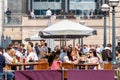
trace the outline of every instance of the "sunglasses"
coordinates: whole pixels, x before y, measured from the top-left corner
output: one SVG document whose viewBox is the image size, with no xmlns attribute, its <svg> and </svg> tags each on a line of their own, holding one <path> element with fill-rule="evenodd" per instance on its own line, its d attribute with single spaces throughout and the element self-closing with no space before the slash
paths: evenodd
<svg viewBox="0 0 120 80">
<path fill-rule="evenodd" d="M 92 53 L 94 52 L 90 52 L 88 53 Z"/>
</svg>

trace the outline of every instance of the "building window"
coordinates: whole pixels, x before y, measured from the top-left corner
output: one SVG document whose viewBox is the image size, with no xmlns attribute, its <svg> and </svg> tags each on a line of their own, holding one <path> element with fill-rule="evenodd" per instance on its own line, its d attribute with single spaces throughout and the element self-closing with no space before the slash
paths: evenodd
<svg viewBox="0 0 120 80">
<path fill-rule="evenodd" d="M 40 15 L 40 10 L 34 10 L 35 15 Z"/>
<path fill-rule="evenodd" d="M 34 0 L 34 2 L 40 2 L 40 0 Z"/>
<path fill-rule="evenodd" d="M 48 10 L 41 10 L 41 15 L 46 15 L 46 11 Z"/>
<path fill-rule="evenodd" d="M 41 2 L 47 2 L 47 0 L 41 0 Z"/>
<path fill-rule="evenodd" d="M 76 15 L 81 15 L 82 13 L 82 11 L 80 10 L 76 10 Z"/>
<path fill-rule="evenodd" d="M 60 14 L 60 10 L 52 10 L 53 16 L 54 14 L 59 15 Z"/>
<path fill-rule="evenodd" d="M 95 2 L 95 0 L 82 0 L 87 2 L 90 1 Z"/>
<path fill-rule="evenodd" d="M 48 0 L 48 2 L 54 2 L 54 0 Z"/>
<path fill-rule="evenodd" d="M 72 11 L 73 14 L 76 14 L 76 11 L 74 10 L 69 10 Z"/>
<path fill-rule="evenodd" d="M 81 0 L 76 0 L 76 2 L 81 2 Z"/>
<path fill-rule="evenodd" d="M 81 2 L 83 0 L 70 0 L 70 2 Z"/>
<path fill-rule="evenodd" d="M 52 11 L 52 15 L 55 14 L 55 10 L 50 10 Z"/>
<path fill-rule="evenodd" d="M 62 0 L 55 0 L 55 2 L 60 2 Z"/>
</svg>

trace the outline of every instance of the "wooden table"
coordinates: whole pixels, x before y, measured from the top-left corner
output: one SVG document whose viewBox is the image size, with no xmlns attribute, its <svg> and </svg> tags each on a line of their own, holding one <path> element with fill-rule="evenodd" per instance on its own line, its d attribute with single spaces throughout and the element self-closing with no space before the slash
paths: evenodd
<svg viewBox="0 0 120 80">
<path fill-rule="evenodd" d="M 95 66 L 97 70 L 98 68 L 98 66 L 99 64 L 85 63 L 83 64 L 81 63 L 77 64 L 74 65 L 78 68 L 76 69 L 80 69 L 82 66 L 85 67 L 85 70 L 88 70 L 90 66 Z"/>
<path fill-rule="evenodd" d="M 29 62 L 25 63 L 10 63 L 12 64 L 9 63 L 6 65 L 9 70 L 11 70 L 12 65 L 13 66 L 16 66 L 17 68 L 18 71 L 20 66 L 22 71 L 23 69 L 24 71 L 25 66 L 29 66 L 33 65 L 34 66 L 34 70 L 37 70 L 37 65 L 38 67 L 39 62 Z"/>
</svg>

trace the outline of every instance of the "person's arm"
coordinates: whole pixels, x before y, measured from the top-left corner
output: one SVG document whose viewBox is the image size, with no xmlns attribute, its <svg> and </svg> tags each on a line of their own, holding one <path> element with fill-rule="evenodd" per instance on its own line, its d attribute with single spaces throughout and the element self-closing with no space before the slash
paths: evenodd
<svg viewBox="0 0 120 80">
<path fill-rule="evenodd" d="M 91 63 L 95 64 L 99 62 L 99 61 L 98 57 L 95 57 L 92 61 L 91 59 Z"/>
<path fill-rule="evenodd" d="M 47 57 L 48 53 L 48 47 L 45 47 L 44 50 L 44 55 L 46 55 Z"/>
<path fill-rule="evenodd" d="M 30 52 L 29 54 L 26 58 L 26 61 L 29 62 L 31 58 Z"/>
<path fill-rule="evenodd" d="M 3 55 L 5 58 L 6 62 L 11 63 L 13 62 L 13 58 L 9 55 L 6 53 L 3 54 Z"/>
<path fill-rule="evenodd" d="M 63 60 L 64 58 L 64 62 L 71 63 L 73 62 L 69 60 L 68 56 L 64 56 Z"/>
<path fill-rule="evenodd" d="M 78 58 L 72 62 L 75 64 L 78 64 L 80 60 L 80 58 Z"/>
<path fill-rule="evenodd" d="M 37 61 L 38 60 L 37 53 L 33 53 L 34 55 L 34 60 Z"/>
</svg>

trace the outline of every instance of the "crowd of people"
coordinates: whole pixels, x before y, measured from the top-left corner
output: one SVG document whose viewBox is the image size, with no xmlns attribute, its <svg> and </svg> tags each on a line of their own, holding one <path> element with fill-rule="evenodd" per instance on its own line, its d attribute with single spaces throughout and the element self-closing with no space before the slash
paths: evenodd
<svg viewBox="0 0 120 80">
<path fill-rule="evenodd" d="M 71 63 L 75 64 L 82 63 L 93 63 L 98 64 L 104 61 L 109 62 L 113 61 L 112 60 L 112 51 L 111 49 L 112 45 L 110 44 L 106 45 L 108 46 L 104 48 L 99 46 L 100 45 L 89 45 L 89 46 L 85 44 L 82 47 L 80 44 L 76 44 L 76 45 L 74 48 L 71 44 L 67 46 L 66 45 L 59 47 L 61 46 L 56 45 L 53 51 L 47 45 L 47 44 L 43 38 L 42 40 L 41 38 L 40 43 L 36 43 L 35 46 L 32 42 L 28 42 L 27 46 L 21 43 L 16 42 L 13 44 L 9 44 L 9 46 L 1 51 L 0 56 L 0 60 L 1 58 L 0 67 L 1 67 L 0 72 L 3 72 L 3 67 L 5 67 L 5 63 L 13 63 L 18 62 L 17 59 L 19 58 L 23 59 L 24 57 L 26 60 L 26 62 L 34 62 L 39 60 L 40 59 L 47 59 L 48 62 L 51 69 L 61 69 L 62 67 L 62 63 L 66 62 L 67 63 Z M 119 62 L 120 59 L 120 42 L 116 48 L 116 58 Z M 34 69 L 28 66 L 27 65 L 26 70 L 32 69 Z M 16 66 L 15 68 L 13 65 L 12 70 L 16 70 Z M 91 69 L 95 69 L 95 67 L 91 67 Z M 12 76 L 13 78 L 13 74 L 11 74 Z"/>
</svg>

